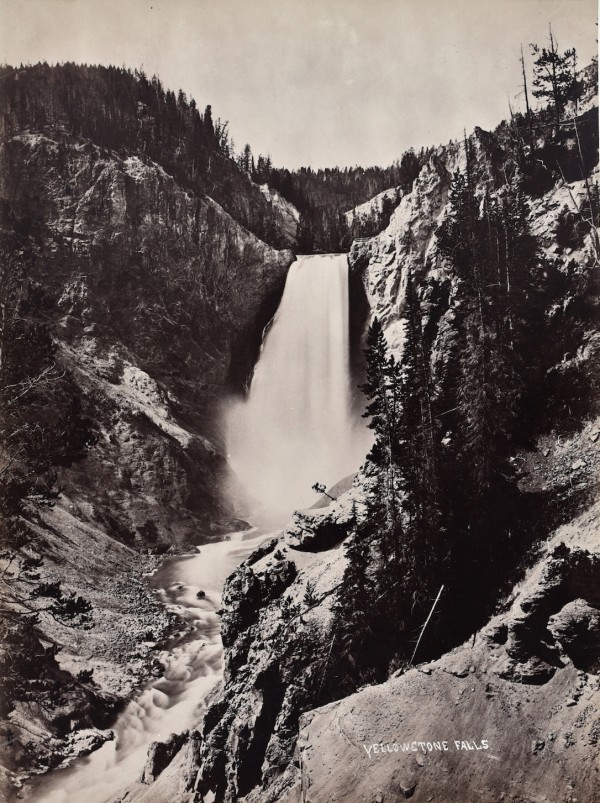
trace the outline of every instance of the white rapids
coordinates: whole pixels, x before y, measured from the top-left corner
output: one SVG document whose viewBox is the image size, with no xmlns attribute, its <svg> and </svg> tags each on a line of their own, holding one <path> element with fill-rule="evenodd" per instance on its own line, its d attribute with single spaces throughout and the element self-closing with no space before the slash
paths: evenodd
<svg viewBox="0 0 600 803">
<path fill-rule="evenodd" d="M 139 780 L 151 742 L 165 740 L 173 733 L 178 733 L 199 725 L 207 694 L 222 677 L 222 644 L 220 636 L 220 618 L 216 612 L 221 606 L 221 593 L 225 580 L 267 535 L 232 533 L 228 540 L 202 546 L 197 553 L 167 558 L 150 580 L 164 603 L 182 618 L 182 633 L 174 637 L 160 657 L 164 670 L 161 677 L 152 681 L 124 710 L 113 727 L 115 739 L 106 743 L 88 757 L 76 760 L 69 768 L 56 770 L 35 782 L 27 800 L 37 803 L 108 803 L 120 798 L 127 788 Z M 206 595 L 199 599 L 197 595 L 201 589 Z"/>
<path fill-rule="evenodd" d="M 266 334 L 247 398 L 232 404 L 226 414 L 227 443 L 230 462 L 243 486 L 257 505 L 253 515 L 283 522 L 296 508 L 310 506 L 317 498 L 311 487 L 317 482 L 328 487 L 357 470 L 368 449 L 369 438 L 364 423 L 351 409 L 352 383 L 350 369 L 348 263 L 346 254 L 300 256 L 290 268 L 280 306 Z"/>
</svg>

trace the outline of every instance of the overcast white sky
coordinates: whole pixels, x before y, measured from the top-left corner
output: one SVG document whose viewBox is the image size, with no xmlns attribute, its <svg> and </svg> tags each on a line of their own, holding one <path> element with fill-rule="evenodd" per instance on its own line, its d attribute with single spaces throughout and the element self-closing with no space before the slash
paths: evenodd
<svg viewBox="0 0 600 803">
<path fill-rule="evenodd" d="M 270 153 L 275 164 L 291 167 L 390 163 L 408 147 L 443 143 L 478 125 L 490 129 L 508 114 L 508 98 L 519 109 L 520 72 L 519 53 L 521 41 L 529 55 L 529 42 L 544 42 L 550 21 L 562 48 L 576 46 L 583 66 L 597 50 L 597 0 L 0 0 L 0 60 L 5 63 L 74 61 L 143 67 L 149 75 L 158 74 L 166 87 L 192 94 L 201 108 L 211 102 L 214 116 L 227 120 L 238 151 L 247 140 L 255 152 Z"/>
</svg>

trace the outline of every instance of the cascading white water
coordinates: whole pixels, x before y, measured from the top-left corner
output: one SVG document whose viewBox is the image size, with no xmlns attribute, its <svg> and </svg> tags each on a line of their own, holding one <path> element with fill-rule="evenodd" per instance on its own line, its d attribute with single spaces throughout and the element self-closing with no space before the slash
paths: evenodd
<svg viewBox="0 0 600 803">
<path fill-rule="evenodd" d="M 266 335 L 247 399 L 233 404 L 226 415 L 227 442 L 230 462 L 249 495 L 259 505 L 254 514 L 283 520 L 296 509 L 312 504 L 316 499 L 312 486 L 317 482 L 330 486 L 356 470 L 367 452 L 368 437 L 363 422 L 352 413 L 349 344 L 348 262 L 345 254 L 301 256 L 290 268 L 280 306 Z"/>
<path fill-rule="evenodd" d="M 222 676 L 222 644 L 220 636 L 220 618 L 217 612 L 221 606 L 221 591 L 226 578 L 268 535 L 263 533 L 232 533 L 226 541 L 202 546 L 198 553 L 168 558 L 152 577 L 151 584 L 165 604 L 181 618 L 184 631 L 174 637 L 160 657 L 164 670 L 161 677 L 150 682 L 144 690 L 129 703 L 112 728 L 115 738 L 87 757 L 77 760 L 68 768 L 55 770 L 48 775 L 33 781 L 24 798 L 32 803 L 111 803 L 122 798 L 125 791 L 134 787 L 142 771 L 150 744 L 199 725 L 203 713 L 205 697 Z M 199 590 L 205 593 L 198 599 Z"/>
</svg>

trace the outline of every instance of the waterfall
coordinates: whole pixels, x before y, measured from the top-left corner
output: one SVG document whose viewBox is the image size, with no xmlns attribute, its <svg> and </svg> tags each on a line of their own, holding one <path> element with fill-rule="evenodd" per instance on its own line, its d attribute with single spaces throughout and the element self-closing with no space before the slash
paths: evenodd
<svg viewBox="0 0 600 803">
<path fill-rule="evenodd" d="M 247 398 L 231 405 L 226 414 L 227 442 L 230 462 L 243 486 L 257 506 L 252 515 L 283 519 L 297 508 L 311 505 L 317 498 L 312 486 L 317 482 L 329 486 L 357 470 L 368 448 L 368 437 L 363 421 L 352 412 L 349 342 L 348 262 L 345 254 L 301 256 L 290 268 L 280 306 L 266 334 Z"/>
</svg>

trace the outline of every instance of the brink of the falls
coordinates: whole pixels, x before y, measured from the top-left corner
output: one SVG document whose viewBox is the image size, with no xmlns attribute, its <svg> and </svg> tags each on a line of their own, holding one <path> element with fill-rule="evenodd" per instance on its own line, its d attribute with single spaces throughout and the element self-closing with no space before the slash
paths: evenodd
<svg viewBox="0 0 600 803">
<path fill-rule="evenodd" d="M 317 482 L 329 487 L 357 470 L 368 449 L 369 439 L 364 422 L 352 411 L 351 396 L 353 390 L 350 372 L 348 265 L 346 254 L 301 256 L 291 266 L 280 305 L 264 339 L 261 352 L 246 399 L 232 403 L 226 412 L 226 436 L 230 463 L 255 507 L 252 513 L 254 518 L 284 519 L 296 509 L 309 506 L 318 499 L 312 487 Z"/>
</svg>

